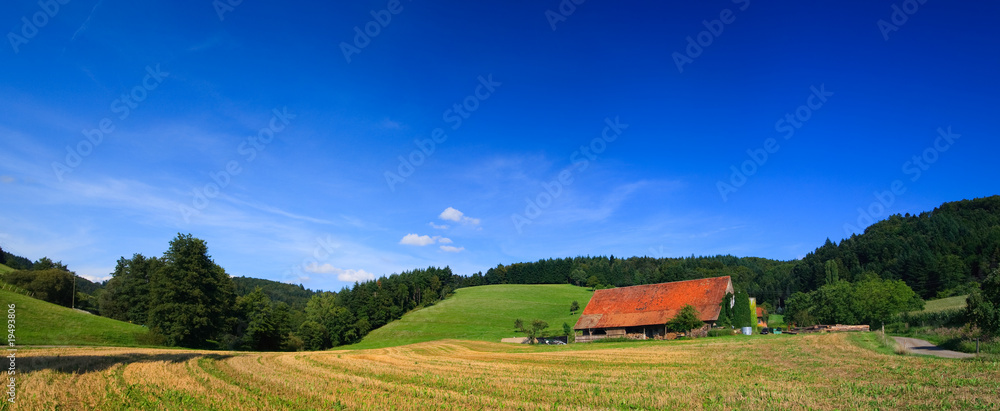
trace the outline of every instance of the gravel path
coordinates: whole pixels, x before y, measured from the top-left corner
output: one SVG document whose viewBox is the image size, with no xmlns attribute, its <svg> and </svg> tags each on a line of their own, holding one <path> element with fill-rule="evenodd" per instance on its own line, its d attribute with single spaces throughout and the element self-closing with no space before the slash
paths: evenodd
<svg viewBox="0 0 1000 411">
<path fill-rule="evenodd" d="M 975 357 L 975 355 L 948 350 L 939 347 L 927 341 L 908 337 L 899 337 L 893 336 L 892 338 L 901 346 L 908 349 L 915 354 L 935 356 L 945 358 L 953 358 L 958 359 Z"/>
</svg>

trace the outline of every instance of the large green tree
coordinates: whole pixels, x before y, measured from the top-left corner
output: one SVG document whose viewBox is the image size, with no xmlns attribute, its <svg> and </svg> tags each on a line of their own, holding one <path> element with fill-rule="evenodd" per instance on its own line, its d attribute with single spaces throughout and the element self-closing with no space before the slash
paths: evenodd
<svg viewBox="0 0 1000 411">
<path fill-rule="evenodd" d="M 162 334 L 170 345 L 190 347 L 201 347 L 212 346 L 208 341 L 221 337 L 231 323 L 231 314 L 235 298 L 233 282 L 226 272 L 211 259 L 205 242 L 188 234 L 178 234 L 162 257 L 163 264 L 154 275 L 150 286 L 151 307 L 148 320 L 150 328 Z"/>
<path fill-rule="evenodd" d="M 921 310 L 924 302 L 907 284 L 900 280 L 883 280 L 874 273 L 866 272 L 860 281 L 853 283 L 842 280 L 821 287 L 817 290 L 806 293 L 796 293 L 787 301 L 786 312 L 790 321 L 802 326 L 813 323 L 834 324 L 865 324 L 876 326 L 902 312 Z"/>
<path fill-rule="evenodd" d="M 137 324 L 146 324 L 148 315 L 151 305 L 150 283 L 156 271 L 163 265 L 157 257 L 146 257 L 141 254 L 134 254 L 131 259 L 120 258 L 112 275 L 99 299 L 100 311 L 101 315 L 123 321 L 127 321 Z"/>
<path fill-rule="evenodd" d="M 236 308 L 241 337 L 241 348 L 260 351 L 275 351 L 280 349 L 288 333 L 283 333 L 282 320 L 277 313 L 282 310 L 276 310 L 268 296 L 258 287 L 252 292 L 237 299 Z"/>
<path fill-rule="evenodd" d="M 977 326 L 984 332 L 989 335 L 996 335 L 1000 334 L 1000 269 L 994 269 L 983 282 L 980 290 L 974 290 L 967 298 L 967 302 L 966 315 L 969 319 L 971 323 Z"/>
</svg>

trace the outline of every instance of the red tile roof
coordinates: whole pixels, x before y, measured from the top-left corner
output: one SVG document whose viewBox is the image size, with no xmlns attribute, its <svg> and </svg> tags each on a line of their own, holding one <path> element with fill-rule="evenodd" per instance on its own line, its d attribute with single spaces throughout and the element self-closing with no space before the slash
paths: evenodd
<svg viewBox="0 0 1000 411">
<path fill-rule="evenodd" d="M 703 321 L 713 321 L 718 319 L 720 304 L 727 292 L 733 292 L 730 276 L 704 279 L 597 290 L 583 312 L 573 329 L 617 328 L 650 325 L 663 325 L 675 316 L 680 309 L 689 304 L 697 309 Z"/>
<path fill-rule="evenodd" d="M 762 307 L 756 307 L 756 315 L 759 319 L 760 318 L 764 317 L 764 308 Z"/>
</svg>

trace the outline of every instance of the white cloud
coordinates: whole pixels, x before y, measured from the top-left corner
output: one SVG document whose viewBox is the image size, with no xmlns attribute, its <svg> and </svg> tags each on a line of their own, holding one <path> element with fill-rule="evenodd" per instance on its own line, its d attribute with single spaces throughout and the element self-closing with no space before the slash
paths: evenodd
<svg viewBox="0 0 1000 411">
<path fill-rule="evenodd" d="M 450 244 L 454 242 L 450 239 L 445 237 L 435 237 L 439 243 L 446 244 Z"/>
<path fill-rule="evenodd" d="M 439 215 L 440 219 L 453 221 L 457 222 L 461 222 L 461 220 L 464 215 L 465 214 L 460 211 L 451 207 L 450 206 Z"/>
<path fill-rule="evenodd" d="M 406 235 L 400 240 L 399 244 L 407 245 L 424 246 L 432 244 L 435 242 L 435 239 L 429 236 L 425 235 L 421 236 L 416 234 L 411 233 Z"/>
<path fill-rule="evenodd" d="M 336 274 L 339 281 L 350 282 L 361 282 L 375 279 L 375 275 L 363 270 L 345 269 L 337 268 L 328 263 L 319 266 L 317 263 L 312 263 L 305 267 L 305 271 L 314 273 L 327 274 Z"/>
<path fill-rule="evenodd" d="M 441 246 L 440 247 L 441 250 L 447 252 L 457 253 L 465 250 L 465 248 L 464 247 L 444 246 L 445 245 Z"/>
<path fill-rule="evenodd" d="M 439 225 L 438 225 L 433 222 L 429 222 L 429 224 L 432 228 L 437 229 L 443 230 L 449 228 L 449 226 L 445 224 Z"/>
<path fill-rule="evenodd" d="M 463 224 L 467 224 L 476 225 L 480 224 L 480 219 L 476 218 L 472 218 L 464 215 L 464 213 L 452 207 L 448 207 L 447 209 L 442 212 L 439 216 L 440 219 L 445 220 L 459 222 Z"/>
<path fill-rule="evenodd" d="M 4 176 L 0 176 L 0 182 L 5 183 L 12 183 L 16 181 L 15 178 L 11 177 L 12 176 L 2 175 Z M 447 228 L 447 226 L 444 227 Z"/>
</svg>

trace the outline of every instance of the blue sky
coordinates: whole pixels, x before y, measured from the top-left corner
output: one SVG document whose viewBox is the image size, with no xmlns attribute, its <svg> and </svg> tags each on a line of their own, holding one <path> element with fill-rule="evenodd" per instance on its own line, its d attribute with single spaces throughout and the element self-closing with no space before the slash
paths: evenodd
<svg viewBox="0 0 1000 411">
<path fill-rule="evenodd" d="M 179 231 L 207 240 L 212 257 L 230 273 L 336 290 L 357 280 L 434 264 L 466 275 L 503 263 L 579 255 L 674 256 L 727 254 L 785 259 L 800 258 L 828 239 L 839 240 L 864 223 L 898 213 L 927 211 L 944 202 L 998 194 L 993 167 L 997 147 L 1000 38 L 997 3 L 954 4 L 934 1 L 766 2 L 717 0 L 704 2 L 508 1 L 457 2 L 381 1 L 319 3 L 210 0 L 169 2 L 8 1 L 0 5 L 0 30 L 7 32 L 0 59 L 0 247 L 33 260 L 47 255 L 90 279 L 106 279 L 120 256 L 160 255 Z"/>
</svg>

